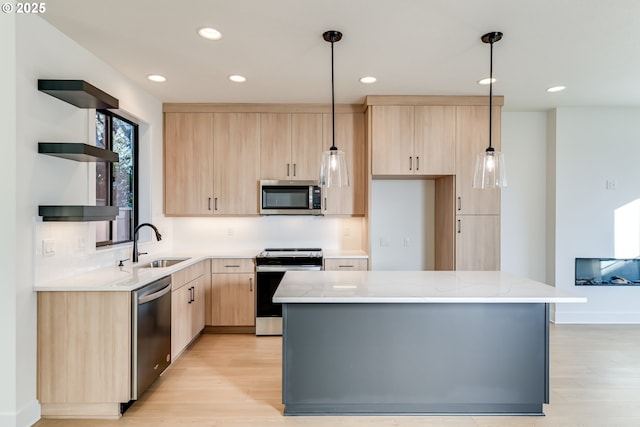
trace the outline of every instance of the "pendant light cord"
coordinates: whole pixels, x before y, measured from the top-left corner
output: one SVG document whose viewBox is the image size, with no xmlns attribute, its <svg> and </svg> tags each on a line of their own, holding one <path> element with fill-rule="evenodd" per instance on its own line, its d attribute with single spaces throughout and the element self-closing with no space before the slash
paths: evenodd
<svg viewBox="0 0 640 427">
<path fill-rule="evenodd" d="M 334 66 L 334 38 L 332 35 L 331 44 L 331 75 L 332 97 L 332 150 L 335 150 L 335 99 Z"/>
<path fill-rule="evenodd" d="M 489 104 L 490 109 L 489 112 L 489 147 L 491 150 L 492 146 L 492 102 L 493 72 L 493 49 L 494 39 L 492 35 L 490 46 L 490 78 L 489 82 L 490 90 L 489 97 L 490 95 Z"/>
</svg>

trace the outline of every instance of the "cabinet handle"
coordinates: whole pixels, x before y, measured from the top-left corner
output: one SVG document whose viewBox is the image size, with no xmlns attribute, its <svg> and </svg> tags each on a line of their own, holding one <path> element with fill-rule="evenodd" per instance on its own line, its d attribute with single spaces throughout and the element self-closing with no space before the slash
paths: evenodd
<svg viewBox="0 0 640 427">
<path fill-rule="evenodd" d="M 339 265 L 339 268 L 354 268 L 354 265 Z"/>
<path fill-rule="evenodd" d="M 409 157 L 410 161 L 410 165 L 409 169 L 411 172 L 412 168 L 412 158 L 411 156 Z"/>
<path fill-rule="evenodd" d="M 419 168 L 419 156 L 417 156 L 416 159 L 417 165 L 416 169 L 418 172 Z"/>
<path fill-rule="evenodd" d="M 460 234 L 461 232 L 461 221 L 459 218 L 457 221 L 457 233 Z"/>
<path fill-rule="evenodd" d="M 188 304 L 190 304 L 194 301 L 193 298 L 193 287 L 189 287 L 191 288 L 188 288 L 189 292 L 189 299 Z"/>
<path fill-rule="evenodd" d="M 325 197 L 323 198 L 324 202 L 324 206 L 323 210 L 325 210 L 326 212 L 327 208 L 327 197 Z"/>
<path fill-rule="evenodd" d="M 208 199 L 208 209 L 210 212 L 212 208 L 211 205 L 212 199 L 210 196 Z"/>
<path fill-rule="evenodd" d="M 253 292 L 253 278 L 249 278 L 250 290 L 250 292 Z"/>
<path fill-rule="evenodd" d="M 293 167 L 293 175 L 295 178 L 296 174 L 296 165 L 294 162 Z"/>
<path fill-rule="evenodd" d="M 459 195 L 457 198 L 457 210 L 460 211 L 461 211 L 461 198 Z"/>
<path fill-rule="evenodd" d="M 216 196 L 214 199 L 214 210 L 217 211 L 218 209 L 218 199 Z"/>
<path fill-rule="evenodd" d="M 287 163 L 287 176 L 290 176 L 290 163 Z"/>
<path fill-rule="evenodd" d="M 225 268 L 238 268 L 241 266 L 239 265 L 225 265 Z"/>
</svg>

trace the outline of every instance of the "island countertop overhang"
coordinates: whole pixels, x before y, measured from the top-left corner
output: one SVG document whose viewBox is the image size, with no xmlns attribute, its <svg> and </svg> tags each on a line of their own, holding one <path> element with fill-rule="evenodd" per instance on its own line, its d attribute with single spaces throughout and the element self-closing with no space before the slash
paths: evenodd
<svg viewBox="0 0 640 427">
<path fill-rule="evenodd" d="M 583 303 L 587 302 L 586 297 L 526 278 L 500 271 L 289 271 L 285 275 L 273 297 L 275 303 L 289 304 L 294 303 Z"/>
</svg>

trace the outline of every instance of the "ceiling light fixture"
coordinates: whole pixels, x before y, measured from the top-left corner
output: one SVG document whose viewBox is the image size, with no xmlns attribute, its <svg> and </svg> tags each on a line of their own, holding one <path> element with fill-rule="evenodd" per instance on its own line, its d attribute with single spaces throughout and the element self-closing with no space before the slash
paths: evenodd
<svg viewBox="0 0 640 427">
<path fill-rule="evenodd" d="M 473 188 L 486 189 L 492 189 L 506 187 L 507 183 L 504 157 L 503 153 L 495 151 L 492 145 L 492 123 L 493 105 L 492 101 L 493 73 L 493 44 L 501 39 L 503 35 L 501 32 L 490 32 L 481 37 L 482 42 L 490 44 L 489 108 L 489 145 L 485 152 L 478 154 L 476 159 L 473 183 Z"/>
<path fill-rule="evenodd" d="M 237 83 L 242 83 L 247 81 L 246 77 L 239 75 L 231 75 L 230 77 L 229 75 L 229 80 L 230 80 Z"/>
<path fill-rule="evenodd" d="M 213 28 L 208 27 L 198 28 L 198 34 L 203 38 L 216 41 L 222 39 L 222 33 L 217 30 Z"/>
<path fill-rule="evenodd" d="M 147 76 L 147 79 L 154 82 L 166 82 L 167 78 L 163 76 L 158 74 L 151 74 Z"/>
<path fill-rule="evenodd" d="M 480 85 L 488 85 L 491 83 L 495 83 L 496 81 L 496 79 L 494 78 L 486 78 L 479 80 L 477 83 Z"/>
<path fill-rule="evenodd" d="M 562 91 L 566 89 L 566 86 L 558 85 L 560 86 L 556 86 L 550 87 L 549 88 L 545 90 L 550 93 L 553 93 Z"/>
<path fill-rule="evenodd" d="M 377 81 L 376 77 L 370 76 L 360 77 L 359 81 L 364 84 L 371 84 L 376 82 Z"/>
<path fill-rule="evenodd" d="M 335 93 L 334 70 L 334 43 L 340 41 L 342 37 L 342 32 L 331 30 L 323 33 L 324 40 L 331 43 L 331 74 L 332 130 L 332 145 L 330 149 L 322 153 L 319 185 L 327 187 L 344 187 L 349 186 L 348 174 L 346 164 L 345 153 L 337 149 L 335 145 L 336 134 L 335 129 Z"/>
</svg>

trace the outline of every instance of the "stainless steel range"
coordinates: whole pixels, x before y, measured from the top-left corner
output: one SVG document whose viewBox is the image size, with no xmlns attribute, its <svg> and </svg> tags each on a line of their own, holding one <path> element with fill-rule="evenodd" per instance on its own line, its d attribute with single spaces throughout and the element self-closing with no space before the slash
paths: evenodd
<svg viewBox="0 0 640 427">
<path fill-rule="evenodd" d="M 286 271 L 299 270 L 322 270 L 323 251 L 319 248 L 267 248 L 256 257 L 256 335 L 282 335 L 282 305 L 272 303 L 273 296 Z"/>
</svg>

